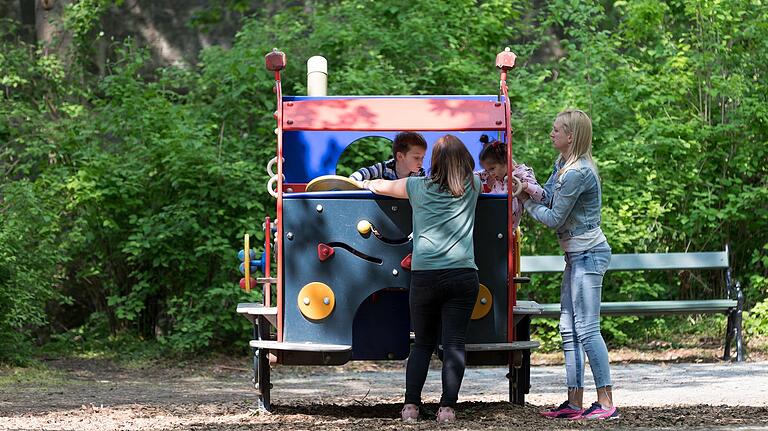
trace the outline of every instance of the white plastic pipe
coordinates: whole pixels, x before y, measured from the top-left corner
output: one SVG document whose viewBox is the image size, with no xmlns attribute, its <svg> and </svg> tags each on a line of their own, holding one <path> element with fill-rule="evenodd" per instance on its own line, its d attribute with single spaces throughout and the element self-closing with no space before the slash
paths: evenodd
<svg viewBox="0 0 768 431">
<path fill-rule="evenodd" d="M 327 60 L 321 56 L 313 56 L 307 60 L 307 96 L 327 96 Z"/>
</svg>

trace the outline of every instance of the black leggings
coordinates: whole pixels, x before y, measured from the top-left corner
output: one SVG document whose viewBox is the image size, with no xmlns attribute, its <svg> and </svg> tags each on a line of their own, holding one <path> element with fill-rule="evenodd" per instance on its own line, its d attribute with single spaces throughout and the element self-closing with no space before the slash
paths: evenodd
<svg viewBox="0 0 768 431">
<path fill-rule="evenodd" d="M 432 353 L 440 340 L 443 346 L 442 389 L 441 406 L 455 407 L 466 364 L 465 347 L 466 335 L 472 312 L 478 294 L 479 286 L 477 271 L 473 269 L 456 269 L 413 271 L 411 275 L 410 299 L 410 314 L 415 336 L 415 340 L 407 362 L 405 403 L 421 405 L 421 394 L 426 378 Z"/>
</svg>

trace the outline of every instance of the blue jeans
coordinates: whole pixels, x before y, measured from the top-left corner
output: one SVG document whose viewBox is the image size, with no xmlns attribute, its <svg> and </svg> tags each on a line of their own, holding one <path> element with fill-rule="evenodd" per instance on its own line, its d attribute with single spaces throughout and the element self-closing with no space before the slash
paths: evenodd
<svg viewBox="0 0 768 431">
<path fill-rule="evenodd" d="M 583 388 L 584 372 L 584 353 L 586 352 L 597 388 L 611 385 L 610 368 L 607 348 L 600 331 L 600 306 L 603 277 L 611 260 L 611 249 L 606 241 L 589 250 L 581 252 L 565 253 L 566 264 L 561 289 L 561 306 L 560 329 L 565 359 L 567 387 L 572 388 Z"/>
</svg>

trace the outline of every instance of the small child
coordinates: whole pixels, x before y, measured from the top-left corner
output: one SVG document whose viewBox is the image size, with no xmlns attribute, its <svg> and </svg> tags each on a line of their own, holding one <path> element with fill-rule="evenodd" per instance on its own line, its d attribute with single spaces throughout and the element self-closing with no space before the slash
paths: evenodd
<svg viewBox="0 0 768 431">
<path fill-rule="evenodd" d="M 358 181 L 378 179 L 395 180 L 412 176 L 425 176 L 425 172 L 422 166 L 427 147 L 426 139 L 419 133 L 406 131 L 398 133 L 393 141 L 392 152 L 394 158 L 381 162 L 371 166 L 362 168 L 355 172 L 350 176 L 353 180 Z"/>
<path fill-rule="evenodd" d="M 489 193 L 506 194 L 508 189 L 507 162 L 507 151 L 506 144 L 496 140 L 491 141 L 487 135 L 483 134 L 480 138 L 483 147 L 479 155 L 480 165 L 484 170 L 476 173 L 479 177 L 483 186 L 483 193 Z M 523 164 L 516 164 L 513 159 L 513 165 L 512 175 L 521 181 L 524 192 L 528 194 L 533 201 L 541 203 L 546 203 L 546 191 L 538 183 L 531 168 Z M 522 215 L 523 205 L 519 198 L 515 197 L 512 203 L 512 213 L 513 229 L 518 226 Z"/>
</svg>

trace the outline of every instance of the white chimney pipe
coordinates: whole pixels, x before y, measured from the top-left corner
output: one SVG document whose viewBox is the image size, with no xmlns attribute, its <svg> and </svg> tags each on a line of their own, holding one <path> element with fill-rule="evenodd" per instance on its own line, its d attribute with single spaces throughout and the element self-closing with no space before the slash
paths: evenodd
<svg viewBox="0 0 768 431">
<path fill-rule="evenodd" d="M 327 60 L 321 56 L 313 56 L 307 60 L 307 96 L 327 96 Z"/>
</svg>

